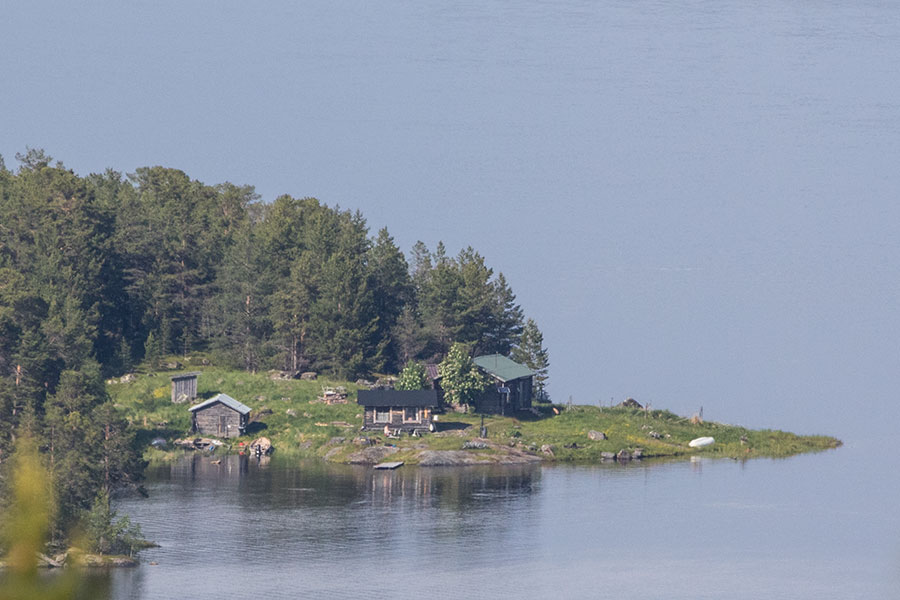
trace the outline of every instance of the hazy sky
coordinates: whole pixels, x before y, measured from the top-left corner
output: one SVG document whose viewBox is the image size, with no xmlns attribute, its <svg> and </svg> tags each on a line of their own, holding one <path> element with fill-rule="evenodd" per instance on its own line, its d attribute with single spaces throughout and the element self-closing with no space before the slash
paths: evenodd
<svg viewBox="0 0 900 600">
<path fill-rule="evenodd" d="M 406 252 L 419 238 L 432 247 L 442 239 L 452 252 L 471 244 L 507 277 L 526 313 L 538 321 L 551 352 L 551 394 L 558 401 L 617 403 L 628 396 L 687 415 L 703 406 L 706 418 L 849 438 L 886 433 L 898 415 L 900 255 L 900 85 L 900 5 L 880 2 L 628 2 L 616 2 L 138 2 L 17 2 L 3 8 L 0 29 L 0 150 L 10 168 L 25 146 L 40 147 L 82 175 L 111 168 L 124 172 L 155 164 L 180 168 L 202 182 L 252 184 L 267 201 L 284 192 L 363 211 L 373 232 L 385 225 Z"/>
</svg>

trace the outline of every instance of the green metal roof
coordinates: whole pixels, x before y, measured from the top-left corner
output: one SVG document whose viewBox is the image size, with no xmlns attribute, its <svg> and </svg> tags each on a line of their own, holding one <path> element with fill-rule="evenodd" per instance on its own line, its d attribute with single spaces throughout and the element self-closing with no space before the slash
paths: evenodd
<svg viewBox="0 0 900 600">
<path fill-rule="evenodd" d="M 496 354 L 475 357 L 473 361 L 476 365 L 491 375 L 503 382 L 507 382 L 526 377 L 530 377 L 534 374 L 530 369 L 525 366 L 515 362 L 504 356 Z"/>
<path fill-rule="evenodd" d="M 216 395 L 216 396 L 189 408 L 191 412 L 207 407 L 219 402 L 240 413 L 245 415 L 250 413 L 251 409 L 245 405 L 238 401 L 223 393 L 221 393 Z"/>
</svg>

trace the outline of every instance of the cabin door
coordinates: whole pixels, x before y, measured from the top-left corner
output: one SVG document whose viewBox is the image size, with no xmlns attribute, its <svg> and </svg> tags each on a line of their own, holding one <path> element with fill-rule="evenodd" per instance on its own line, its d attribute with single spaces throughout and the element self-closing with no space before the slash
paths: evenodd
<svg viewBox="0 0 900 600">
<path fill-rule="evenodd" d="M 227 429 L 227 417 L 224 415 L 220 415 L 218 421 L 218 430 L 217 435 L 221 437 L 224 435 Z"/>
</svg>

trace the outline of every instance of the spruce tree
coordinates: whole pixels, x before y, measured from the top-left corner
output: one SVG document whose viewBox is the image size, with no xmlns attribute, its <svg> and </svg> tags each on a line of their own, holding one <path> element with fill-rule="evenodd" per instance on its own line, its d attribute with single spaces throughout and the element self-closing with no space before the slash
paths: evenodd
<svg viewBox="0 0 900 600">
<path fill-rule="evenodd" d="M 549 352 L 543 345 L 543 336 L 535 321 L 529 318 L 526 323 L 517 344 L 513 349 L 511 355 L 511 359 L 528 367 L 535 373 L 534 380 L 534 390 L 535 398 L 540 401 L 550 401 L 546 389 L 549 367 Z"/>
</svg>

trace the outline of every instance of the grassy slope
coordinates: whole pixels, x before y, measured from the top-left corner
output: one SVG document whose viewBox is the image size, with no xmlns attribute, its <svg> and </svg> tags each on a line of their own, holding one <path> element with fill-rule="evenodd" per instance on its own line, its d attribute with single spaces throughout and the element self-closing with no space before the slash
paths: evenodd
<svg viewBox="0 0 900 600">
<path fill-rule="evenodd" d="M 601 453 L 641 448 L 645 457 L 693 454 L 734 457 L 779 457 L 837 447 L 841 442 L 828 436 L 803 436 L 772 430 L 755 430 L 709 422 L 698 425 L 667 411 L 577 406 L 567 411 L 558 406 L 559 416 L 549 406 L 542 408 L 542 417 L 529 416 L 520 418 L 493 416 L 484 418 L 490 441 L 496 444 L 534 451 L 546 444 L 552 446 L 555 461 L 601 461 Z M 245 437 L 226 441 L 225 450 L 236 451 L 238 442 L 264 435 L 271 440 L 279 452 L 300 456 L 328 456 L 330 460 L 342 461 L 359 448 L 348 442 L 357 435 L 362 420 L 361 409 L 355 403 L 356 385 L 324 379 L 316 381 L 271 381 L 266 374 L 253 374 L 210 367 L 188 367 L 203 370 L 198 383 L 200 398 L 207 398 L 222 391 L 253 408 L 251 417 L 259 420 Z M 171 404 L 169 373 L 141 374 L 134 383 L 108 385 L 108 390 L 117 404 L 138 428 L 140 441 L 148 444 L 155 436 L 171 440 L 189 435 L 190 417 L 186 405 Z M 400 447 L 400 452 L 393 459 L 416 462 L 419 450 L 460 450 L 464 441 L 477 437 L 481 416 L 449 413 L 440 416 L 440 424 L 446 431 L 436 435 L 387 441 Z M 344 385 L 350 393 L 348 405 L 329 405 L 313 402 L 323 386 Z M 713 436 L 717 443 L 704 449 L 693 449 L 686 446 L 690 440 L 702 436 Z M 166 459 L 177 455 L 148 449 L 148 459 Z M 592 441 L 587 437 L 591 429 L 608 435 L 608 440 Z M 473 451 L 489 454 L 499 453 L 497 448 Z M 331 441 L 339 436 L 349 443 L 336 444 Z M 651 438 L 650 432 L 657 432 L 662 439 Z M 342 421 L 353 425 L 349 427 L 339 425 Z M 574 443 L 578 448 L 564 448 Z"/>
</svg>

